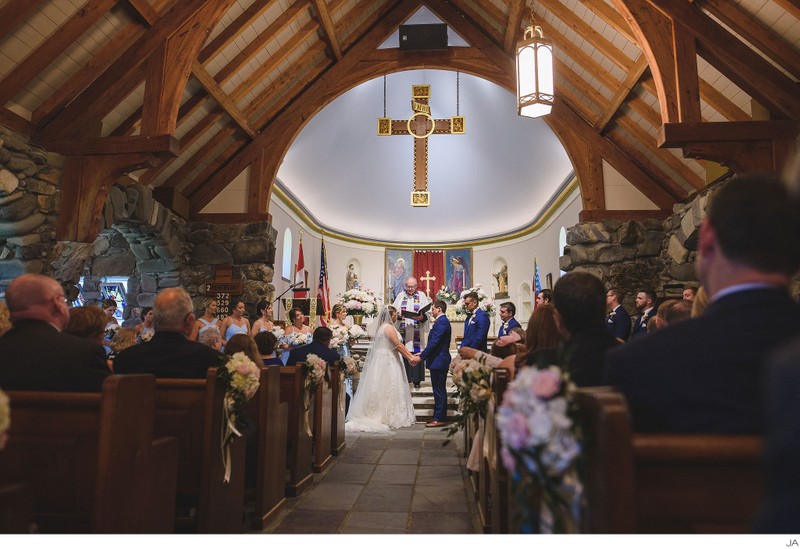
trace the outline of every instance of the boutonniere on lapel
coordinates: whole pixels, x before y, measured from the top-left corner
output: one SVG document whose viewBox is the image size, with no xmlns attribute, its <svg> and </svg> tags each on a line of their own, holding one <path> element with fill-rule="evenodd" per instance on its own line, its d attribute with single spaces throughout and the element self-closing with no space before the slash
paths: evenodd
<svg viewBox="0 0 800 549">
<path fill-rule="evenodd" d="M 613 320 L 616 315 L 616 311 L 612 311 L 608 314 L 607 319 L 608 323 L 613 323 Z"/>
</svg>

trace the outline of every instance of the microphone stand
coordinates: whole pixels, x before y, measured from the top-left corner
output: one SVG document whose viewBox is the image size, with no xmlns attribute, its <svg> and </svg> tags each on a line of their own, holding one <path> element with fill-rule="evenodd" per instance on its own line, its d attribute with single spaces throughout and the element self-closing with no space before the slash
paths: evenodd
<svg viewBox="0 0 800 549">
<path fill-rule="evenodd" d="M 300 288 L 303 282 L 299 282 L 289 286 L 288 288 L 273 301 L 273 303 L 278 302 L 279 308 L 278 312 L 280 317 L 280 299 L 291 290 L 302 291 L 306 291 L 306 292 L 310 291 L 310 288 Z"/>
</svg>

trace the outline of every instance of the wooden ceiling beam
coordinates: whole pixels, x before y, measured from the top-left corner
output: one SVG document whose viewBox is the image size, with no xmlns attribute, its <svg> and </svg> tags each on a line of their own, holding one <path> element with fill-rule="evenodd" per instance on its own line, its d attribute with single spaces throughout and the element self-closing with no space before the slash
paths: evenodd
<svg viewBox="0 0 800 549">
<path fill-rule="evenodd" d="M 541 4 L 546 7 L 549 11 L 610 61 L 627 73 L 632 69 L 634 62 L 617 47 L 591 26 L 587 24 L 581 19 L 577 17 L 565 6 L 558 0 L 540 0 Z"/>
<path fill-rule="evenodd" d="M 526 6 L 525 0 L 510 0 L 509 5 L 509 12 L 503 50 L 510 55 L 515 55 L 516 48 L 516 44 L 521 38 L 519 32 L 523 16 Z"/>
<path fill-rule="evenodd" d="M 309 5 L 307 0 L 296 0 L 289 9 L 284 12 L 251 42 L 246 46 L 227 64 L 218 72 L 213 76 L 220 86 L 224 86 L 229 80 L 241 70 L 243 66 L 255 57 L 271 41 L 279 34 L 299 16 L 301 12 L 307 9 Z"/>
<path fill-rule="evenodd" d="M 285 153 L 285 145 L 291 142 L 304 123 L 308 118 L 341 93 L 341 82 L 363 57 L 378 47 L 400 24 L 408 19 L 422 4 L 421 0 L 399 0 L 389 12 L 379 21 L 335 64 L 311 84 L 254 139 L 240 150 L 191 197 L 191 211 L 197 213 L 226 187 L 228 183 L 260 155 L 262 150 L 271 147 L 276 159 L 268 165 L 266 179 L 271 184 L 280 161 Z"/>
<path fill-rule="evenodd" d="M 610 142 L 614 144 L 630 158 L 635 158 L 638 165 L 639 165 L 658 182 L 661 188 L 672 197 L 673 203 L 683 201 L 689 193 L 681 186 L 657 164 L 650 157 L 643 155 L 631 140 L 624 138 L 621 134 L 621 125 L 616 128 L 612 129 L 605 134 Z M 650 197 L 646 192 L 645 196 Z"/>
<path fill-rule="evenodd" d="M 230 159 L 240 152 L 242 148 L 246 146 L 249 141 L 243 137 L 233 141 L 202 170 L 196 176 L 184 189 L 194 189 L 194 192 L 202 188 L 205 183 L 215 173 Z M 195 214 L 191 214 L 190 218 L 193 219 Z M 271 182 L 264 182 L 267 183 L 271 185 Z"/>
<path fill-rule="evenodd" d="M 106 137 L 86 138 L 77 140 L 73 139 L 67 139 L 59 141 L 53 140 L 47 145 L 61 154 L 69 156 L 80 156 L 105 155 L 139 153 L 152 153 L 158 156 L 170 157 L 178 154 L 179 146 L 177 139 L 167 133 L 161 135 Z"/>
<path fill-rule="evenodd" d="M 699 82 L 701 98 L 710 106 L 729 121 L 744 121 L 752 119 L 746 112 L 735 104 L 723 94 L 705 80 L 700 77 Z"/>
<path fill-rule="evenodd" d="M 797 121 L 781 120 L 770 120 L 768 121 L 720 122 L 692 123 L 675 123 L 662 125 L 659 131 L 658 144 L 662 147 L 681 147 L 690 142 L 759 141 L 770 141 L 774 139 L 794 139 L 800 131 L 800 125 Z"/>
<path fill-rule="evenodd" d="M 790 14 L 796 19 L 800 20 L 800 4 L 798 4 L 797 0 L 774 0 L 776 4 L 780 6 Z"/>
<path fill-rule="evenodd" d="M 614 29 L 630 42 L 638 45 L 638 41 L 625 20 L 614 8 L 603 0 L 578 0 L 585 6 L 596 15 L 600 17 L 603 21 Z"/>
<path fill-rule="evenodd" d="M 86 125 L 82 122 L 100 120 L 128 95 L 132 89 L 142 81 L 139 75 L 148 58 L 172 35 L 201 10 L 210 5 L 205 2 L 178 2 L 160 18 L 158 22 L 137 40 L 132 43 L 120 57 L 89 86 L 42 129 L 42 137 L 53 138 L 71 134 L 80 134 Z"/>
<path fill-rule="evenodd" d="M 184 192 L 185 188 L 186 178 L 209 158 L 213 156 L 213 151 L 219 147 L 222 143 L 236 132 L 237 128 L 233 126 L 227 126 L 214 134 L 197 150 L 189 161 L 185 162 L 164 181 L 158 187 L 175 188 L 179 190 L 184 194 L 188 196 L 188 192 Z"/>
<path fill-rule="evenodd" d="M 113 64 L 118 57 L 130 43 L 138 39 L 146 32 L 148 27 L 143 23 L 135 21 L 120 29 L 107 44 L 96 53 L 86 64 L 81 67 L 63 84 L 52 93 L 33 111 L 31 121 L 39 127 L 43 127 L 52 120 L 55 115 L 101 74 Z"/>
<path fill-rule="evenodd" d="M 343 39 L 342 44 L 343 52 L 347 52 L 352 45 L 364 35 L 396 5 L 392 2 L 383 2 L 371 17 L 366 18 L 347 36 Z M 366 11 L 372 0 L 361 0 L 351 12 L 361 13 Z M 330 7 L 333 12 L 343 0 L 336 0 L 336 5 Z M 347 24 L 346 18 L 344 22 L 340 22 L 340 26 L 346 28 Z"/>
<path fill-rule="evenodd" d="M 86 5 L 79 9 L 62 25 L 43 41 L 22 61 L 0 80 L 0 105 L 4 105 L 12 99 L 34 78 L 66 50 L 100 18 L 114 6 L 117 0 L 89 0 Z"/>
<path fill-rule="evenodd" d="M 159 17 L 158 11 L 145 0 L 123 0 L 122 5 L 128 9 L 134 16 L 140 18 L 145 23 L 151 26 L 155 24 Z"/>
<path fill-rule="evenodd" d="M 642 54 L 634 63 L 634 65 L 615 93 L 609 101 L 606 108 L 600 116 L 595 120 L 593 125 L 598 132 L 602 133 L 606 127 L 625 102 L 633 89 L 637 85 L 645 71 L 649 68 L 646 57 Z"/>
<path fill-rule="evenodd" d="M 779 35 L 764 25 L 749 13 L 730 1 L 722 0 L 703 0 L 699 2 L 700 7 L 706 10 L 788 72 L 796 77 L 800 77 L 800 53 Z"/>
<path fill-rule="evenodd" d="M 650 133 L 628 117 L 620 117 L 614 122 L 633 136 L 635 140 L 644 145 L 659 159 L 696 190 L 702 190 L 705 186 L 705 180 L 691 170 L 681 158 L 675 156 L 671 151 L 657 147 L 657 136 Z"/>
<path fill-rule="evenodd" d="M 43 3 L 43 0 L 9 0 L 0 10 L 0 37 L 5 37 L 17 28 L 17 26 L 38 10 L 39 6 Z"/>
<path fill-rule="evenodd" d="M 800 119 L 800 93 L 798 93 L 798 84 L 784 74 L 694 5 L 682 0 L 647 0 L 655 7 L 684 26 L 696 37 L 698 44 L 698 53 L 743 90 L 767 108 L 789 118 Z"/>
<path fill-rule="evenodd" d="M 257 133 L 250 125 L 247 119 L 234 102 L 221 88 L 217 83 L 199 62 L 195 61 L 192 65 L 192 73 L 198 80 L 205 90 L 211 95 L 234 122 L 251 137 L 255 137 Z"/>
<path fill-rule="evenodd" d="M 146 185 L 152 182 L 174 162 L 178 160 L 182 154 L 204 134 L 211 127 L 224 117 L 225 113 L 220 106 L 210 112 L 199 122 L 188 131 L 180 140 L 180 149 L 177 156 L 171 159 L 167 159 L 158 166 L 148 169 L 139 179 L 139 184 Z M 195 161 L 194 157 L 190 160 Z"/>
<path fill-rule="evenodd" d="M 483 39 L 489 38 L 495 44 L 501 47 L 504 40 L 505 33 L 501 34 L 495 29 L 499 26 L 505 25 L 506 19 L 505 15 L 496 6 L 488 2 L 480 6 L 488 13 L 493 12 L 497 25 L 492 24 L 476 9 L 469 3 L 463 0 L 451 1 L 447 2 L 450 8 L 471 27 L 482 30 Z M 475 46 L 475 44 L 467 40 L 470 45 Z"/>
<path fill-rule="evenodd" d="M 1 124 L 27 136 L 34 136 L 37 128 L 29 121 L 5 107 L 0 107 L 0 124 Z"/>
<path fill-rule="evenodd" d="M 557 98 L 552 112 L 545 120 L 551 116 L 560 118 L 561 122 L 574 129 L 577 136 L 586 141 L 591 149 L 599 152 L 603 158 L 608 163 L 661 209 L 670 209 L 679 198 L 666 191 L 661 184 L 638 163 L 641 158 L 632 157 L 607 137 L 599 134 L 581 117 L 565 103 Z"/>
<path fill-rule="evenodd" d="M 265 61 L 259 68 L 248 75 L 230 94 L 231 99 L 237 102 L 253 90 L 257 84 L 266 78 L 282 63 L 288 59 L 292 53 L 308 39 L 318 31 L 319 25 L 316 21 L 312 19 L 300 29 L 286 42 Z"/>
<path fill-rule="evenodd" d="M 338 62 L 342 57 L 342 51 L 341 46 L 336 34 L 336 29 L 330 13 L 324 0 L 312 0 L 312 2 L 318 17 L 318 21 L 324 33 L 326 41 L 331 50 L 333 56 Z"/>
<path fill-rule="evenodd" d="M 197 60 L 203 65 L 218 55 L 240 35 L 242 31 L 250 26 L 274 4 L 278 0 L 256 0 L 231 23 L 206 45 L 202 48 Z"/>
<path fill-rule="evenodd" d="M 576 173 L 579 183 L 583 210 L 605 210 L 606 206 L 604 178 L 602 160 L 602 156 L 583 139 L 577 136 L 574 129 L 569 126 L 559 117 L 549 117 L 548 122 L 550 127 L 558 137 L 566 152 Z"/>
</svg>

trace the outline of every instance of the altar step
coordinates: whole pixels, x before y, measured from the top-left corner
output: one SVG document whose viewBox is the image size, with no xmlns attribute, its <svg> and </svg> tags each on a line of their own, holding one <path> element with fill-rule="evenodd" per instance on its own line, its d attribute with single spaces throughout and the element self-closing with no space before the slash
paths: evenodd
<svg viewBox="0 0 800 549">
<path fill-rule="evenodd" d="M 426 377 L 426 380 L 420 384 L 420 388 L 416 389 L 410 384 L 412 401 L 415 411 L 417 422 L 428 422 L 433 420 L 434 400 L 432 386 L 429 378 Z M 447 414 L 448 420 L 457 415 L 457 400 L 453 397 L 454 387 L 450 376 L 448 375 L 446 387 L 448 397 Z"/>
</svg>

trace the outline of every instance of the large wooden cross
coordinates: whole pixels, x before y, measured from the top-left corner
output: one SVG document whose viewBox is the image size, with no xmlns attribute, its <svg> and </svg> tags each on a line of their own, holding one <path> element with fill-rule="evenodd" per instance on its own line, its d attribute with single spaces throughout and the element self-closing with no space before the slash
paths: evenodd
<svg viewBox="0 0 800 549">
<path fill-rule="evenodd" d="M 431 281 L 435 281 L 436 277 L 435 276 L 431 276 L 431 272 L 428 270 L 426 270 L 426 276 L 424 277 L 420 277 L 419 281 L 424 281 L 426 284 L 426 296 L 427 294 L 430 298 L 430 285 Z"/>
<path fill-rule="evenodd" d="M 465 134 L 465 116 L 456 116 L 449 119 L 433 119 L 430 113 L 430 107 L 428 103 L 430 96 L 430 85 L 422 85 L 414 84 L 412 88 L 412 109 L 414 113 L 406 120 L 394 120 L 390 118 L 378 118 L 378 136 L 403 135 L 411 135 L 415 138 L 414 143 L 414 184 L 411 196 L 411 205 L 417 207 L 429 206 L 430 202 L 428 188 L 428 137 L 433 134 Z"/>
</svg>

